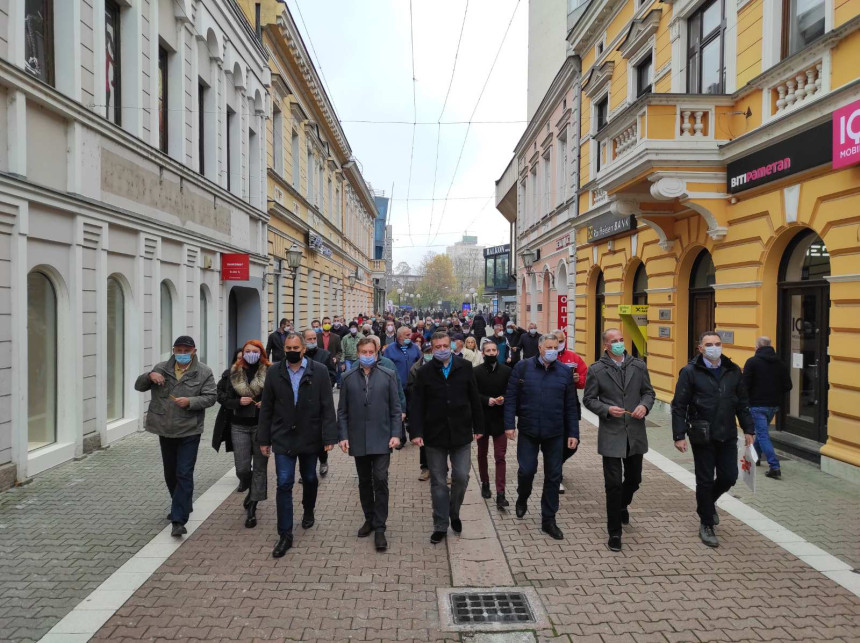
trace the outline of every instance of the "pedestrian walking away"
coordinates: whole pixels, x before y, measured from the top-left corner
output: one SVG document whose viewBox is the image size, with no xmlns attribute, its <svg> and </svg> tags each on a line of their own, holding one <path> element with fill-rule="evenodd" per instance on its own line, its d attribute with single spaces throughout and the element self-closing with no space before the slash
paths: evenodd
<svg viewBox="0 0 860 643">
<path fill-rule="evenodd" d="M 358 531 L 359 538 L 374 534 L 374 545 L 377 551 L 385 551 L 388 546 L 385 532 L 389 505 L 388 471 L 392 449 L 400 446 L 401 426 L 400 385 L 395 372 L 379 365 L 377 344 L 368 337 L 359 341 L 359 367 L 344 374 L 338 407 L 338 423 L 340 446 L 343 451 L 354 457 L 359 481 L 359 495 L 365 521 Z"/>
<path fill-rule="evenodd" d="M 285 360 L 268 369 L 263 391 L 257 436 L 262 454 L 268 457 L 274 451 L 277 479 L 276 502 L 279 539 L 271 555 L 276 558 L 282 557 L 293 545 L 293 490 L 297 463 L 303 481 L 302 498 L 303 510 L 302 527 L 309 530 L 314 524 L 318 482 L 316 471 L 317 456 L 321 450 L 330 450 L 337 442 L 337 426 L 331 383 L 327 367 L 307 357 L 305 341 L 298 333 L 290 333 L 285 340 Z"/>
<path fill-rule="evenodd" d="M 186 524 L 192 509 L 194 474 L 200 439 L 203 430 L 205 410 L 216 403 L 217 389 L 211 369 L 198 359 L 194 340 L 189 336 L 180 336 L 174 341 L 171 358 L 157 364 L 148 372 L 141 374 L 135 382 L 135 389 L 142 392 L 150 391 L 151 397 L 144 428 L 159 437 L 165 480 L 171 499 L 171 508 L 168 517 L 172 524 L 171 536 L 180 537 L 187 533 Z"/>
<path fill-rule="evenodd" d="M 718 547 L 720 543 L 713 528 L 719 521 L 715 506 L 716 501 L 737 482 L 738 474 L 737 422 L 743 430 L 746 447 L 752 445 L 755 438 L 754 422 L 750 412 L 748 396 L 740 368 L 722 353 L 721 337 L 714 331 L 707 331 L 700 336 L 698 346 L 699 354 L 680 371 L 671 407 L 673 440 L 677 449 L 682 453 L 687 451 L 687 435 L 692 447 L 695 468 L 697 512 L 700 519 L 699 537 L 707 546 Z"/>
<path fill-rule="evenodd" d="M 495 343 L 489 340 L 482 343 L 483 355 L 483 363 L 474 367 L 474 373 L 483 411 L 484 421 L 483 435 L 477 440 L 478 448 L 478 464 L 482 497 L 490 500 L 491 496 L 488 463 L 489 442 L 492 438 L 495 469 L 495 479 L 496 505 L 502 511 L 510 504 L 505 495 L 507 437 L 504 430 L 504 408 L 505 396 L 512 369 L 506 365 L 498 363 L 498 349 Z"/>
<path fill-rule="evenodd" d="M 419 368 L 415 380 L 410 412 L 412 442 L 425 448 L 430 475 L 434 525 L 430 543 L 437 544 L 446 537 L 449 524 L 455 533 L 462 532 L 460 510 L 468 483 L 473 435 L 479 440 L 483 431 L 483 415 L 472 365 L 461 358 L 454 357 L 451 352 L 451 340 L 447 333 L 439 332 L 432 336 L 433 359 Z M 446 479 L 450 459 L 451 481 L 450 491 Z"/>
<path fill-rule="evenodd" d="M 514 367 L 510 377 L 504 403 L 504 419 L 507 437 L 514 439 L 518 428 L 517 458 L 519 467 L 516 512 L 518 518 L 524 518 L 537 469 L 539 452 L 543 453 L 544 479 L 541 501 L 541 516 L 542 530 L 559 541 L 564 535 L 556 523 L 564 448 L 577 449 L 579 442 L 580 408 L 572 377 L 567 367 L 557 363 L 558 340 L 554 334 L 545 334 L 539 338 L 539 356 L 522 360 Z"/>
<path fill-rule="evenodd" d="M 232 366 L 223 373 L 217 388 L 217 398 L 220 406 L 213 433 L 213 446 L 218 452 L 221 442 L 225 443 L 227 452 L 233 450 L 236 473 L 239 480 L 238 492 L 249 491 L 243 503 L 246 512 L 245 527 L 252 528 L 257 525 L 256 513 L 258 502 L 267 499 L 267 474 L 268 458 L 262 454 L 257 439 L 257 429 L 263 388 L 267 371 L 271 363 L 266 357 L 262 343 L 257 340 L 248 340 Z"/>
<path fill-rule="evenodd" d="M 792 384 L 788 369 L 772 347 L 770 338 L 762 336 L 757 339 L 755 344 L 756 350 L 754 356 L 748 359 L 743 370 L 743 379 L 749 395 L 750 411 L 754 420 L 755 432 L 754 446 L 759 455 L 764 455 L 769 465 L 769 470 L 765 475 L 770 478 L 781 479 L 781 466 L 769 436 L 769 425 L 783 403 L 786 395 L 792 388 Z"/>
<path fill-rule="evenodd" d="M 622 526 L 629 523 L 629 506 L 641 483 L 643 456 L 649 450 L 644 416 L 650 412 L 656 398 L 645 363 L 626 352 L 623 335 L 619 329 L 609 328 L 602 335 L 604 355 L 589 368 L 582 404 L 599 418 L 598 435 L 598 452 L 603 458 L 603 468 L 606 499 L 608 546 L 611 551 L 620 551 L 622 546 Z"/>
</svg>

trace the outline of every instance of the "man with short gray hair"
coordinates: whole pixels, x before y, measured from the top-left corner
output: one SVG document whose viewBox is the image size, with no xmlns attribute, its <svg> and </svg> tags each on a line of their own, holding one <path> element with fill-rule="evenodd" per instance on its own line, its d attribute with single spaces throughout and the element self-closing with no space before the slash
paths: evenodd
<svg viewBox="0 0 860 643">
<path fill-rule="evenodd" d="M 765 475 L 770 478 L 781 479 L 780 463 L 770 439 L 768 427 L 784 401 L 786 393 L 791 390 L 792 384 L 788 370 L 771 345 L 770 338 L 763 336 L 756 339 L 754 355 L 746 361 L 743 371 L 743 379 L 749 395 L 750 409 L 755 427 L 755 440 L 754 445 L 758 453 L 765 456 L 769 465 L 769 470 Z"/>
</svg>

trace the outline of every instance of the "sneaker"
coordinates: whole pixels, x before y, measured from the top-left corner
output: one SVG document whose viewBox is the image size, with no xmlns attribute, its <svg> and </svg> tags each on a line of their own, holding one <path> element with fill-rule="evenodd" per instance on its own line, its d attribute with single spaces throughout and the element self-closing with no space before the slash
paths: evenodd
<svg viewBox="0 0 860 643">
<path fill-rule="evenodd" d="M 610 536 L 607 545 L 610 550 L 616 552 L 620 552 L 622 548 L 621 536 Z"/>
<path fill-rule="evenodd" d="M 565 494 L 565 488 L 563 484 L 564 483 L 559 483 L 559 494 Z"/>
<path fill-rule="evenodd" d="M 774 479 L 781 479 L 781 470 L 777 468 L 778 469 L 770 468 L 765 474 L 766 477 Z"/>
<path fill-rule="evenodd" d="M 621 521 L 623 525 L 628 525 L 630 521 L 629 511 L 626 508 L 622 510 L 621 515 Z"/>
<path fill-rule="evenodd" d="M 700 525 L 699 536 L 703 543 L 709 547 L 716 548 L 719 546 L 719 542 L 714 530 L 713 526 L 709 526 L 702 524 Z"/>
<path fill-rule="evenodd" d="M 388 546 L 386 538 L 384 532 L 378 531 L 375 534 L 375 547 L 378 552 L 382 552 L 386 551 Z"/>
<path fill-rule="evenodd" d="M 491 498 L 492 496 L 489 482 L 483 482 L 481 488 L 481 494 L 482 498 L 487 499 Z"/>
<path fill-rule="evenodd" d="M 183 524 L 176 522 L 172 523 L 171 537 L 180 537 L 183 535 L 187 534 L 187 529 Z"/>
<path fill-rule="evenodd" d="M 431 535 L 430 540 L 431 544 L 439 544 L 442 540 L 446 538 L 446 532 L 442 531 L 434 531 Z"/>
<path fill-rule="evenodd" d="M 419 480 L 422 481 L 428 481 L 430 477 L 430 474 L 429 469 L 424 468 L 426 469 L 421 469 L 420 475 L 419 476 Z"/>
</svg>

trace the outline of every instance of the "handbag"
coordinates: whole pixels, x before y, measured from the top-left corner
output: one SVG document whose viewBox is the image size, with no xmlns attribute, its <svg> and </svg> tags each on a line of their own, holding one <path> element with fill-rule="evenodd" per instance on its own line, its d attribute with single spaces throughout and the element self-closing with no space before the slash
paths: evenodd
<svg viewBox="0 0 860 643">
<path fill-rule="evenodd" d="M 711 440 L 711 434 L 710 423 L 706 420 L 697 419 L 691 421 L 687 432 L 691 445 L 702 445 L 709 444 Z"/>
</svg>

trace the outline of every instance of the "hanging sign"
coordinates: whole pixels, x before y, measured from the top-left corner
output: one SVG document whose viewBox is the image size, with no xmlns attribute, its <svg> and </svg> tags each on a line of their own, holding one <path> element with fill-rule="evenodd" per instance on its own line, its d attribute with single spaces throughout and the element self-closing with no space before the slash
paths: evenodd
<svg viewBox="0 0 860 643">
<path fill-rule="evenodd" d="M 249 254 L 221 254 L 221 271 L 222 281 L 245 281 L 249 280 L 250 268 Z"/>
<path fill-rule="evenodd" d="M 565 336 L 567 337 L 568 316 L 568 297 L 565 295 L 558 295 L 558 304 L 557 309 L 558 311 L 557 316 L 558 328 L 565 332 Z"/>
<path fill-rule="evenodd" d="M 836 169 L 860 163 L 860 99 L 834 112 L 832 120 L 833 135 L 832 140 L 832 167 Z"/>
</svg>

